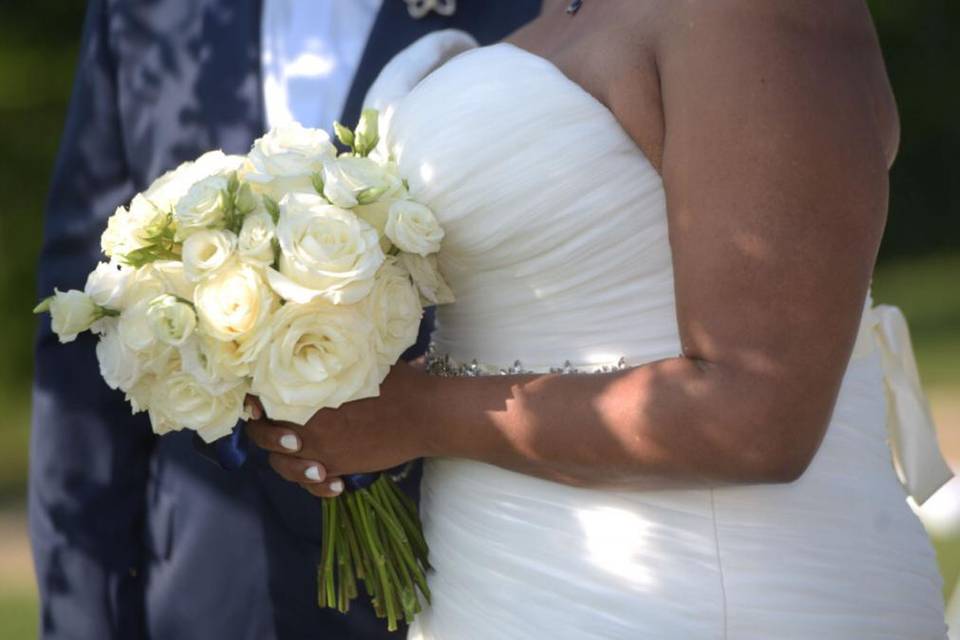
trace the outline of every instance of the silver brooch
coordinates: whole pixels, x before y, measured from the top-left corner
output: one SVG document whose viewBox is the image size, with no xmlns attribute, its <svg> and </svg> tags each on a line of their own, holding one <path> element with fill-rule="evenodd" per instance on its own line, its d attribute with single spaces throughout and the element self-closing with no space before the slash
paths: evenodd
<svg viewBox="0 0 960 640">
<path fill-rule="evenodd" d="M 450 16 L 454 14 L 456 10 L 456 0 L 405 0 L 407 5 L 409 14 L 415 19 L 420 19 L 424 17 L 431 11 L 443 16 Z"/>
</svg>

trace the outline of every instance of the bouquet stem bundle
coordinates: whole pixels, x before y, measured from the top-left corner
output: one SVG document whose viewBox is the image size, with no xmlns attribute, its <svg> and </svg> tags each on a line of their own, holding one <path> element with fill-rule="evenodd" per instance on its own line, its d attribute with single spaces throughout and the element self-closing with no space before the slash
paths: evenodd
<svg viewBox="0 0 960 640">
<path fill-rule="evenodd" d="M 347 613 L 352 600 L 358 596 L 357 580 L 362 580 L 378 617 L 386 619 L 389 631 L 397 630 L 400 619 L 410 623 L 421 610 L 420 594 L 430 603 L 430 593 L 425 574 L 429 567 L 427 545 L 421 529 L 415 504 L 387 474 L 381 474 L 371 485 L 323 500 L 323 546 L 321 562 L 318 572 L 318 605 Z"/>
</svg>

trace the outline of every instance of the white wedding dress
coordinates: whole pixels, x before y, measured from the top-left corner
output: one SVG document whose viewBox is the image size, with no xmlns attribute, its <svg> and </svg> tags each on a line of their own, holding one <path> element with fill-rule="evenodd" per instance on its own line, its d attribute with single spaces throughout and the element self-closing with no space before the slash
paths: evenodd
<svg viewBox="0 0 960 640">
<path fill-rule="evenodd" d="M 433 602 L 410 628 L 410 639 L 543 639 L 932 640 L 945 638 L 941 582 L 928 537 L 907 504 L 887 446 L 883 357 L 873 338 L 878 319 L 868 307 L 862 334 L 846 375 L 827 436 L 807 472 L 793 484 L 675 491 L 615 491 L 572 488 L 475 462 L 452 459 L 429 460 L 422 485 L 422 515 L 431 550 Z M 545 371 L 565 363 L 586 371 L 624 359 L 633 366 L 681 354 L 662 179 L 606 108 L 545 60 L 508 43 L 476 48 L 464 33 L 443 31 L 426 37 L 395 58 L 372 88 L 367 104 L 384 109 L 384 137 L 415 197 L 433 208 L 447 232 L 439 260 L 458 301 L 438 309 L 435 347 L 456 361 L 508 368 L 518 359 L 527 370 Z"/>
</svg>

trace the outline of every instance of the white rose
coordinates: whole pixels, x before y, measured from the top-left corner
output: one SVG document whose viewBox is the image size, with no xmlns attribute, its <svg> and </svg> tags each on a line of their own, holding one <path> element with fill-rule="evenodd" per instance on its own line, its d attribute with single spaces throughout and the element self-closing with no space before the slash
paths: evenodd
<svg viewBox="0 0 960 640">
<path fill-rule="evenodd" d="M 268 195 L 278 201 L 284 194 L 295 191 L 314 192 L 312 175 L 323 171 L 324 162 L 335 158 L 336 150 L 325 131 L 307 128 L 295 122 L 275 127 L 262 137 L 256 140 L 248 156 L 248 163 L 241 177 L 257 192 Z"/>
<path fill-rule="evenodd" d="M 382 190 L 380 197 L 392 198 L 403 189 L 402 183 L 398 176 L 391 174 L 381 165 L 368 158 L 348 156 L 343 156 L 325 164 L 323 169 L 324 195 L 330 202 L 339 207 L 348 209 L 357 206 L 362 192 L 369 190 Z"/>
<path fill-rule="evenodd" d="M 206 152 L 196 160 L 183 163 L 175 169 L 164 174 L 155 180 L 143 195 L 161 209 L 167 212 L 171 212 L 180 199 L 184 197 L 192 186 L 199 181 L 210 176 L 226 176 L 242 167 L 245 161 L 244 156 L 228 155 L 219 150 Z"/>
<path fill-rule="evenodd" d="M 199 230 L 209 228 L 215 228 L 222 225 L 227 201 L 228 177 L 220 175 L 211 175 L 193 184 L 187 192 L 177 203 L 173 214 L 177 224 L 177 239 L 182 239 Z"/>
<path fill-rule="evenodd" d="M 227 176 L 232 173 L 240 170 L 245 165 L 246 160 L 245 156 L 239 155 L 229 155 L 225 154 L 220 150 L 214 150 L 203 154 L 193 162 L 189 169 L 194 181 L 204 177 L 214 175 Z"/>
<path fill-rule="evenodd" d="M 123 256 L 150 244 L 153 238 L 162 232 L 169 222 L 169 210 L 165 210 L 142 194 L 137 194 L 130 203 L 129 208 L 118 207 L 113 215 L 107 220 L 107 227 L 101 237 L 101 249 L 107 257 Z"/>
<path fill-rule="evenodd" d="M 105 263 L 101 262 L 88 276 L 84 290 L 86 294 L 90 296 L 97 305 L 114 309 L 122 308 L 128 284 L 133 274 L 134 270 L 127 266 L 116 262 Z"/>
<path fill-rule="evenodd" d="M 106 228 L 101 236 L 101 250 L 107 257 L 117 257 L 125 255 L 145 245 L 139 237 L 126 208 L 118 207 L 113 215 L 108 218 Z"/>
<path fill-rule="evenodd" d="M 148 272 L 143 276 L 155 279 L 162 288 L 162 291 L 186 300 L 192 300 L 195 283 L 187 277 L 183 263 L 175 260 L 159 260 L 147 265 Z"/>
<path fill-rule="evenodd" d="M 373 289 L 364 302 L 368 316 L 373 322 L 375 341 L 381 380 L 398 360 L 401 354 L 416 343 L 423 310 L 417 288 L 412 283 L 409 273 L 392 256 L 387 258 L 377 274 Z"/>
<path fill-rule="evenodd" d="M 367 205 L 358 205 L 351 210 L 355 215 L 372 226 L 377 232 L 380 240 L 381 249 L 386 255 L 393 246 L 389 238 L 384 234 L 390 208 L 394 200 L 384 200 L 382 199 Z"/>
<path fill-rule="evenodd" d="M 385 229 L 385 233 L 392 243 L 405 252 L 417 254 L 423 257 L 438 252 L 444 233 L 432 211 L 424 205 L 408 200 L 398 200 L 391 205 Z"/>
<path fill-rule="evenodd" d="M 158 352 L 149 359 L 161 363 L 169 348 L 166 344 L 157 346 L 153 328 L 149 316 L 150 305 L 153 300 L 167 294 L 186 300 L 192 299 L 194 286 L 185 276 L 182 264 L 176 261 L 156 261 L 132 271 L 127 283 L 121 306 L 123 310 L 119 318 L 119 335 L 129 349 L 139 352 L 156 347 Z"/>
<path fill-rule="evenodd" d="M 182 261 L 186 277 L 191 280 L 196 281 L 225 264 L 233 254 L 236 246 L 236 235 L 226 230 L 200 230 L 190 235 L 184 242 L 182 246 Z"/>
<path fill-rule="evenodd" d="M 140 377 L 141 371 L 140 362 L 135 352 L 127 347 L 121 339 L 118 328 L 118 322 L 116 318 L 105 318 L 103 328 L 100 339 L 96 347 L 96 354 L 101 375 L 104 380 L 111 389 L 119 389 L 126 392 L 135 386 Z"/>
<path fill-rule="evenodd" d="M 273 241 L 275 237 L 275 227 L 272 217 L 265 211 L 258 211 L 245 217 L 238 239 L 238 252 L 245 260 L 264 267 L 272 265 L 275 259 Z"/>
<path fill-rule="evenodd" d="M 126 390 L 125 394 L 125 398 L 131 407 L 131 413 L 136 414 L 148 410 L 153 389 L 158 377 L 155 373 L 148 372 L 142 374 L 133 386 Z M 157 430 L 157 426 L 153 425 L 155 433 L 163 433 Z"/>
<path fill-rule="evenodd" d="M 402 253 L 398 257 L 401 264 L 407 269 L 419 291 L 425 305 L 437 305 L 451 303 L 455 301 L 453 292 L 441 274 L 439 269 L 436 254 L 425 257 L 412 253 Z"/>
<path fill-rule="evenodd" d="M 64 292 L 55 289 L 54 295 L 49 301 L 49 312 L 51 316 L 51 327 L 61 343 L 68 343 L 74 341 L 78 334 L 91 328 L 92 324 L 102 316 L 102 312 L 91 297 L 85 293 L 77 290 L 71 290 Z"/>
<path fill-rule="evenodd" d="M 202 330 L 206 335 L 222 341 L 239 341 L 241 351 L 248 354 L 247 361 L 254 358 L 268 336 L 268 321 L 270 316 L 279 305 L 276 295 L 264 281 L 255 267 L 237 260 L 200 282 L 195 292 L 194 299 Z"/>
<path fill-rule="evenodd" d="M 156 338 L 149 317 L 149 310 L 153 297 L 145 296 L 126 308 L 119 317 L 118 332 L 120 338 L 126 347 L 135 352 L 145 351 L 155 346 Z"/>
<path fill-rule="evenodd" d="M 212 175 L 224 176 L 239 169 L 246 160 L 241 156 L 228 156 L 219 151 L 211 151 L 192 162 L 187 162 L 157 178 L 146 191 L 134 197 L 128 209 L 120 206 L 108 221 L 107 228 L 101 238 L 101 248 L 108 257 L 124 255 L 145 246 L 147 237 L 163 228 L 178 202 L 196 182 Z"/>
<path fill-rule="evenodd" d="M 356 303 L 368 294 L 373 284 L 373 279 L 384 258 L 376 230 L 350 212 L 327 204 L 320 196 L 308 194 L 287 194 L 280 203 L 280 217 L 276 232 L 281 249 L 279 271 L 267 270 L 269 283 L 282 298 L 295 302 L 305 303 L 320 295 L 337 304 Z"/>
<path fill-rule="evenodd" d="M 379 375 L 372 324 L 357 306 L 336 306 L 319 299 L 303 305 L 288 302 L 275 314 L 271 323 L 271 341 L 261 353 L 254 367 L 251 392 L 258 395 L 267 413 L 271 418 L 303 424 L 317 411 L 324 408 L 337 408 L 344 402 L 377 396 Z"/>
<path fill-rule="evenodd" d="M 150 300 L 160 295 L 167 293 L 186 300 L 192 299 L 195 284 L 186 278 L 182 264 L 178 261 L 155 261 L 137 269 L 132 270 L 125 284 L 125 288 L 119 307 L 125 310 L 143 300 Z"/>
<path fill-rule="evenodd" d="M 243 405 L 247 389 L 242 383 L 224 392 L 213 393 L 190 374 L 180 368 L 179 363 L 175 363 L 169 370 L 155 380 L 149 403 L 149 414 L 155 432 L 160 433 L 186 428 L 196 431 L 204 441 L 209 443 L 232 432 L 243 412 Z"/>
<path fill-rule="evenodd" d="M 181 346 L 192 335 L 197 323 L 196 315 L 192 307 L 171 295 L 164 294 L 151 300 L 146 311 L 147 321 L 156 339 L 173 346 Z"/>
<path fill-rule="evenodd" d="M 250 371 L 250 364 L 235 364 L 234 359 L 238 348 L 236 342 L 225 342 L 196 334 L 180 348 L 183 370 L 191 375 L 211 393 L 222 393 L 228 391 L 243 381 Z"/>
</svg>

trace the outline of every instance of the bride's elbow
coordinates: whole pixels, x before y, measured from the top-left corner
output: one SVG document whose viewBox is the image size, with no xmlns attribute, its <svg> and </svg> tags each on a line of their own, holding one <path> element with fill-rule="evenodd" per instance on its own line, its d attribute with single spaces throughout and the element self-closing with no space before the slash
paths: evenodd
<svg viewBox="0 0 960 640">
<path fill-rule="evenodd" d="M 758 421 L 745 438 L 746 442 L 732 458 L 735 466 L 731 471 L 739 482 L 747 484 L 785 484 L 795 482 L 803 476 L 816 456 L 826 430 L 828 419 L 803 419 L 772 416 L 767 419 Z"/>
</svg>

